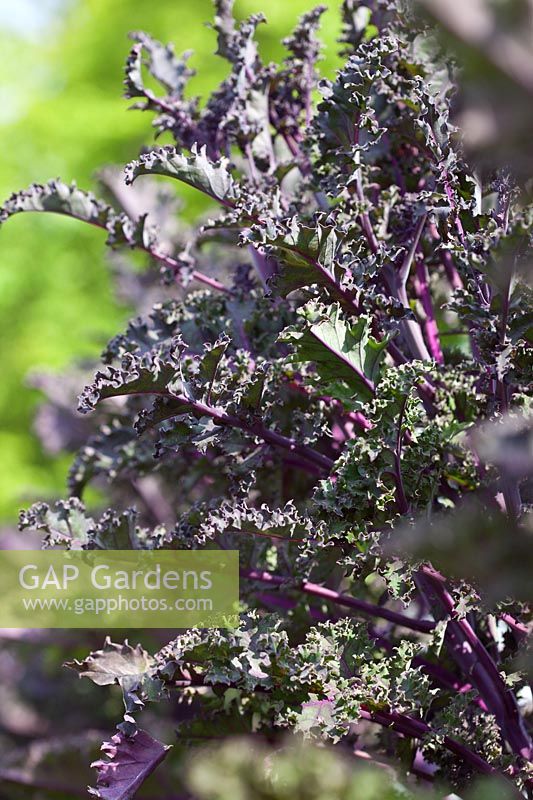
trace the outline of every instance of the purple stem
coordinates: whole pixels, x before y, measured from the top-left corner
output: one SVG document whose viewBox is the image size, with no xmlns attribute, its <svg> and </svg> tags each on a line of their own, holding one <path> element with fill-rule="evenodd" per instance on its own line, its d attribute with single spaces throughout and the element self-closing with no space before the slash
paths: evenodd
<svg viewBox="0 0 533 800">
<path fill-rule="evenodd" d="M 180 273 L 181 267 L 178 261 L 153 247 L 152 248 L 141 244 L 135 244 L 136 247 L 172 269 L 176 273 Z M 228 294 L 232 294 L 231 290 L 215 279 L 210 277 L 199 271 L 193 270 L 191 274 L 192 278 L 207 285 L 211 288 Z M 56 213 L 63 216 L 68 216 L 74 219 L 84 222 L 108 233 L 109 232 L 104 222 L 100 222 L 96 220 L 89 220 L 75 214 L 70 214 L 60 210 L 47 209 L 45 213 Z"/>
<path fill-rule="evenodd" d="M 429 288 L 429 275 L 427 267 L 421 259 L 417 259 L 416 264 L 416 273 L 417 279 L 415 283 L 418 296 L 422 304 L 426 319 L 423 325 L 430 353 L 433 359 L 440 364 L 444 363 L 443 355 L 440 344 L 439 333 L 434 313 L 433 305 Z"/>
<path fill-rule="evenodd" d="M 179 395 L 174 395 L 164 391 L 134 391 L 127 393 L 133 395 L 155 395 L 164 397 L 177 404 L 186 407 L 194 413 L 212 418 L 217 423 L 223 426 L 233 427 L 263 439 L 267 443 L 287 451 L 293 455 L 300 456 L 303 460 L 330 473 L 335 461 L 308 446 L 265 427 L 262 423 L 258 422 L 251 423 L 207 404 Z M 109 398 L 115 395 L 109 394 L 105 398 Z"/>
<path fill-rule="evenodd" d="M 452 672 L 441 666 L 421 656 L 415 656 L 412 661 L 413 665 L 418 667 L 431 678 L 433 684 L 442 688 L 462 694 L 469 692 L 473 688 L 471 683 L 464 683 Z M 378 645 L 388 652 L 391 652 L 394 648 L 393 644 L 384 636 L 370 632 Z M 476 696 L 473 700 L 483 711 L 487 712 L 487 707 L 483 700 Z"/>
<path fill-rule="evenodd" d="M 413 665 L 418 667 L 431 678 L 433 684 L 442 688 L 462 694 L 467 693 L 473 689 L 470 683 L 463 684 L 457 676 L 440 665 L 432 662 L 420 656 L 415 656 L 412 661 Z M 263 592 L 256 595 L 257 600 L 267 607 L 280 608 L 286 611 L 290 611 L 298 605 L 298 601 L 284 594 Z M 324 622 L 338 617 L 327 614 L 314 607 L 309 607 L 309 613 L 312 619 L 318 622 Z M 394 648 L 393 644 L 385 637 L 371 632 L 372 637 L 378 645 L 390 653 Z M 483 711 L 487 712 L 487 706 L 481 698 L 477 697 L 473 700 Z"/>
<path fill-rule="evenodd" d="M 424 341 L 419 323 L 415 320 L 411 319 L 402 319 L 400 322 L 400 328 L 410 352 L 413 358 L 423 361 L 430 361 L 431 357 Z M 400 286 L 395 294 L 397 298 L 407 310 L 411 310 L 405 287 Z"/>
<path fill-rule="evenodd" d="M 369 430 L 374 427 L 373 423 L 361 412 L 347 412 L 343 404 L 339 401 L 327 395 L 319 395 L 317 399 L 327 403 L 334 408 L 339 410 L 339 413 L 347 419 L 355 424 L 363 430 Z M 309 398 L 310 394 L 304 385 L 300 384 L 297 380 L 293 380 L 288 383 L 290 387 L 299 393 Z"/>
<path fill-rule="evenodd" d="M 506 685 L 496 665 L 467 620 L 458 616 L 453 598 L 446 588 L 445 579 L 430 566 L 424 566 L 418 571 L 417 582 L 420 590 L 427 601 L 436 620 L 448 620 L 445 637 L 450 653 L 467 678 L 472 682 L 485 702 L 488 709 L 495 717 L 504 738 L 515 753 L 528 760 L 533 756 L 532 743 L 520 714 L 514 695 Z"/>
<path fill-rule="evenodd" d="M 371 710 L 364 702 L 359 709 L 359 718 L 391 729 L 407 737 L 417 739 L 423 739 L 429 736 L 434 736 L 439 734 L 426 723 L 404 714 L 393 711 L 377 710 Z M 488 775 L 501 775 L 501 773 L 480 756 L 461 743 L 446 735 L 442 739 L 442 743 L 448 750 L 456 755 L 478 772 Z M 184 680 L 174 683 L 175 688 L 184 688 L 190 686 L 201 686 L 205 684 L 202 676 L 193 676 L 189 674 Z M 310 706 L 319 705 L 329 701 L 325 700 L 314 700 L 304 704 Z M 517 799 L 522 797 L 515 788 Z M 509 786 L 514 788 L 510 781 Z"/>
<path fill-rule="evenodd" d="M 352 608 L 366 615 L 387 620 L 406 628 L 425 633 L 431 632 L 435 627 L 433 622 L 415 619 L 383 607 L 374 605 L 366 601 L 358 599 L 310 582 L 305 581 L 298 584 L 295 588 L 309 595 L 318 597 L 344 607 Z M 241 569 L 240 576 L 248 580 L 254 580 L 274 586 L 286 585 L 291 578 L 279 576 L 260 570 Z"/>
<path fill-rule="evenodd" d="M 349 420 L 353 422 L 364 430 L 370 430 L 375 426 L 360 412 L 348 412 L 347 417 Z"/>
<path fill-rule="evenodd" d="M 354 314 L 359 315 L 360 309 L 357 303 L 350 293 L 344 290 L 339 284 L 334 276 L 322 265 L 303 251 L 295 247 L 290 249 L 307 262 L 310 266 L 314 267 L 328 285 L 332 292 L 338 296 L 340 300 L 348 306 Z"/>
<path fill-rule="evenodd" d="M 164 264 L 172 269 L 177 275 L 181 271 L 181 267 L 178 261 L 166 254 L 152 248 L 139 245 L 137 246 L 156 260 Z M 229 295 L 233 292 L 227 287 L 216 279 L 212 278 L 197 270 L 193 270 L 191 274 L 192 279 L 202 283 L 217 291 L 221 291 Z"/>
<path fill-rule="evenodd" d="M 408 362 L 408 358 L 405 356 L 394 342 L 392 339 L 388 344 L 387 348 L 389 352 L 396 364 L 403 364 Z"/>
<path fill-rule="evenodd" d="M 402 427 L 406 406 L 408 401 L 409 393 L 407 393 L 404 398 L 400 411 L 398 423 L 398 427 L 396 441 L 396 447 L 393 453 L 394 461 L 394 474 L 396 485 L 396 501 L 399 513 L 403 515 L 408 513 L 410 507 L 405 492 L 402 473 L 401 460 L 401 455 L 403 435 Z"/>
<path fill-rule="evenodd" d="M 421 236 L 427 218 L 425 214 L 421 219 L 416 229 L 413 244 L 402 265 L 399 276 L 395 276 L 392 280 L 383 269 L 383 278 L 389 293 L 397 298 L 406 308 L 410 307 L 405 288 L 411 261 Z M 423 360 L 430 360 L 430 355 L 425 346 L 419 324 L 413 320 L 401 320 L 400 328 L 414 357 Z M 360 212 L 360 224 L 370 250 L 375 256 L 379 251 L 379 243 L 376 236 L 368 212 Z M 390 342 L 387 348 L 397 363 L 406 363 L 406 359 L 396 345 Z M 363 202 L 364 198 L 360 168 L 356 172 L 356 180 L 355 184 L 358 201 Z"/>
<path fill-rule="evenodd" d="M 306 445 L 297 443 L 294 439 L 286 437 L 266 427 L 261 422 L 249 423 L 233 415 L 229 415 L 217 408 L 195 401 L 192 406 L 202 415 L 209 416 L 222 425 L 238 428 L 261 438 L 266 442 L 282 449 L 286 450 L 292 454 L 296 454 L 327 471 L 331 471 L 334 464 L 333 460 Z M 185 404 L 190 405 L 191 401 L 184 397 L 177 398 Z"/>
<path fill-rule="evenodd" d="M 411 245 L 397 271 L 392 265 L 385 265 L 382 269 L 381 276 L 389 295 L 399 301 L 405 309 L 410 310 L 410 306 L 406 288 L 412 262 L 427 220 L 427 214 L 424 214 L 420 219 L 415 230 Z M 400 329 L 413 358 L 425 361 L 432 360 L 424 341 L 419 323 L 415 320 L 403 318 L 400 322 Z"/>
<path fill-rule="evenodd" d="M 104 172 L 100 178 L 114 197 L 129 218 L 136 221 L 145 211 L 142 205 L 128 189 L 123 182 L 112 179 Z M 137 246 L 152 257 L 172 269 L 175 274 L 179 274 L 181 268 L 179 263 L 156 246 L 151 248 L 139 243 Z M 207 285 L 216 290 L 232 294 L 230 290 L 218 281 L 196 270 L 192 270 L 192 278 Z M 154 100 L 163 108 L 167 107 L 165 102 L 158 98 Z M 98 228 L 106 229 L 105 224 L 100 226 L 94 222 Z M 166 110 L 171 113 L 170 106 Z"/>
<path fill-rule="evenodd" d="M 427 723 L 412 718 L 407 715 L 391 711 L 372 711 L 363 705 L 359 712 L 361 718 L 381 725 L 411 738 L 423 739 L 436 733 Z M 501 774 L 484 759 L 461 743 L 448 736 L 443 736 L 442 741 L 445 747 L 459 757 L 477 771 L 483 774 L 490 775 Z M 517 790 L 517 798 L 521 796 Z"/>
<path fill-rule="evenodd" d="M 447 277 L 453 290 L 464 288 L 463 287 L 463 282 L 456 268 L 449 250 L 443 250 L 441 254 L 441 259 L 445 269 Z"/>
<path fill-rule="evenodd" d="M 444 177 L 445 183 L 445 189 L 451 206 L 455 213 L 455 224 L 462 246 L 466 251 L 468 247 L 464 231 L 454 199 L 452 190 L 446 173 Z M 453 288 L 463 288 L 462 280 L 458 274 L 449 251 L 444 251 L 443 258 L 443 262 L 448 275 L 451 276 L 451 280 Z M 475 328 L 472 323 L 470 326 L 470 341 L 473 358 L 480 361 L 480 355 L 478 346 L 475 339 Z"/>
<path fill-rule="evenodd" d="M 379 243 L 375 234 L 368 212 L 364 211 L 361 211 L 359 221 L 364 235 L 367 241 L 371 253 L 375 255 L 379 252 Z M 356 175 L 355 185 L 357 198 L 360 203 L 364 203 L 364 196 L 361 173 L 361 169 L 360 167 L 356 170 L 355 177 Z M 356 138 L 358 141 L 358 131 Z"/>
</svg>

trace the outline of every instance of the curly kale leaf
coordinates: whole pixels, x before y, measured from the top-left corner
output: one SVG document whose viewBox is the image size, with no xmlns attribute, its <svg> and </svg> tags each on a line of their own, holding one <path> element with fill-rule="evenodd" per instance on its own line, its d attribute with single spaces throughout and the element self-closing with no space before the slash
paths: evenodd
<svg viewBox="0 0 533 800">
<path fill-rule="evenodd" d="M 303 324 L 286 329 L 280 336 L 280 341 L 293 345 L 295 352 L 288 360 L 292 364 L 301 365 L 311 363 L 315 365 L 318 386 L 323 393 L 332 395 L 337 398 L 349 399 L 355 396 L 368 400 L 374 395 L 379 377 L 379 366 L 387 345 L 387 340 L 379 342 L 370 336 L 371 323 L 368 318 L 361 317 L 354 324 L 346 320 L 338 303 L 327 307 L 312 301 L 298 311 Z"/>
<path fill-rule="evenodd" d="M 120 732 L 114 735 L 109 742 L 104 742 L 101 749 L 106 757 L 95 762 L 91 765 L 98 770 L 97 789 L 90 789 L 91 795 L 102 800 L 131 800 L 148 777 L 164 759 L 167 755 L 170 747 L 161 743 L 145 731 L 137 730 L 133 736 L 129 737 Z"/>
<path fill-rule="evenodd" d="M 238 185 L 231 175 L 227 159 L 222 159 L 217 162 L 212 162 L 207 156 L 205 146 L 199 150 L 194 146 L 189 157 L 179 153 L 172 145 L 162 148 L 157 148 L 140 156 L 139 160 L 131 162 L 125 169 L 126 181 L 130 185 L 139 175 L 159 175 L 174 178 L 195 188 L 224 205 L 233 208 L 239 196 L 239 189 Z"/>
<path fill-rule="evenodd" d="M 113 643 L 107 636 L 102 650 L 91 653 L 83 662 L 76 661 L 67 663 L 66 666 L 76 671 L 80 677 L 85 677 L 102 686 L 117 683 L 121 684 L 126 683 L 132 678 L 136 679 L 148 672 L 153 664 L 153 659 L 139 643 L 136 647 L 131 647 L 127 640 L 121 645 Z"/>
<path fill-rule="evenodd" d="M 20 529 L 42 530 L 45 534 L 44 545 L 48 547 L 62 546 L 68 549 L 137 549 L 145 546 L 143 539 L 146 532 L 137 525 L 137 512 L 133 509 L 128 509 L 120 513 L 110 510 L 103 513 L 98 522 L 87 515 L 85 505 L 76 496 L 64 501 L 57 501 L 52 507 L 45 503 L 37 503 L 20 515 Z"/>
</svg>

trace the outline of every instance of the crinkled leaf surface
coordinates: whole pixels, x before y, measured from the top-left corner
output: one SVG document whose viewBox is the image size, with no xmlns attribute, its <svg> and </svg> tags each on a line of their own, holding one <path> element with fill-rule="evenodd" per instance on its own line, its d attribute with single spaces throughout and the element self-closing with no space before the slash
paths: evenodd
<svg viewBox="0 0 533 800">
<path fill-rule="evenodd" d="M 292 344 L 296 352 L 288 359 L 295 364 L 314 363 L 323 391 L 333 389 L 338 393 L 339 383 L 345 383 L 353 394 L 366 398 L 372 397 L 379 375 L 379 366 L 387 345 L 387 340 L 379 342 L 370 336 L 370 320 L 362 317 L 354 323 L 347 322 L 338 303 L 328 307 L 311 302 L 298 312 L 303 320 L 303 327 L 291 327 L 282 333 L 279 340 Z"/>
<path fill-rule="evenodd" d="M 132 162 L 127 166 L 125 171 L 127 183 L 132 183 L 138 176 L 154 174 L 174 178 L 195 188 L 221 203 L 232 207 L 237 199 L 239 194 L 238 185 L 231 175 L 229 168 L 229 162 L 225 159 L 215 163 L 207 157 L 205 147 L 198 150 L 195 146 L 190 157 L 181 154 L 172 145 L 164 148 L 157 148 L 143 155 L 136 161 Z"/>
<path fill-rule="evenodd" d="M 102 650 L 92 652 L 83 662 L 75 661 L 65 665 L 78 672 L 79 676 L 88 678 L 98 685 L 103 686 L 121 682 L 133 678 L 139 678 L 147 672 L 153 664 L 153 659 L 139 643 L 134 647 L 130 646 L 127 640 L 122 644 L 113 643 L 107 636 Z"/>
</svg>

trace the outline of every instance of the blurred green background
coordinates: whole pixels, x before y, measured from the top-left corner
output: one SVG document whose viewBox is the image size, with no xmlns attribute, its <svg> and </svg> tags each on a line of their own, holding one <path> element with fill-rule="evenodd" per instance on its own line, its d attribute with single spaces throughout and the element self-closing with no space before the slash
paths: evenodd
<svg viewBox="0 0 533 800">
<path fill-rule="evenodd" d="M 94 188 L 94 172 L 106 163 L 122 164 L 136 157 L 140 146 L 153 140 L 150 115 L 127 110 L 129 102 L 122 98 L 123 65 L 129 48 L 128 31 L 142 29 L 164 42 L 173 41 L 177 52 L 194 49 L 191 65 L 198 71 L 191 90 L 204 97 L 224 76 L 227 64 L 213 54 L 216 39 L 205 23 L 213 17 L 211 0 L 158 0 L 152 3 L 139 0 L 0 0 L 0 49 L 3 55 L 0 71 L 0 194 L 2 202 L 12 191 L 59 176 L 66 181 L 76 180 L 83 188 Z M 131 311 L 115 302 L 106 267 L 103 234 L 73 221 L 47 215 L 19 215 L 0 230 L 0 337 L 1 359 L 0 404 L 0 523 L 14 521 L 21 506 L 41 497 L 62 495 L 70 457 L 45 458 L 31 429 L 33 411 L 40 395 L 25 384 L 27 372 L 35 369 L 58 370 L 80 357 L 97 358 L 106 340 L 123 326 Z M 316 5 L 312 0 L 236 0 L 235 8 L 238 18 L 263 10 L 269 22 L 258 30 L 262 54 L 268 59 L 284 57 L 280 40 L 289 33 L 300 13 Z M 330 76 L 337 65 L 335 41 L 339 27 L 336 1 L 323 22 L 324 57 L 322 72 Z M 194 200 L 187 198 L 184 214 L 195 214 Z"/>
</svg>

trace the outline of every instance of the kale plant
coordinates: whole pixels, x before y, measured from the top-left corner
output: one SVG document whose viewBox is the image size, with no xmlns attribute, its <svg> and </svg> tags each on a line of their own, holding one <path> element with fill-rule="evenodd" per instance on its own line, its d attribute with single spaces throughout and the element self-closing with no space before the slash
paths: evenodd
<svg viewBox="0 0 533 800">
<path fill-rule="evenodd" d="M 2 209 L 1 220 L 26 210 L 65 214 L 105 230 L 122 288 L 144 311 L 106 346 L 101 368 L 78 399 L 80 412 L 94 416 L 92 426 L 72 417 L 58 440 L 79 448 L 69 476 L 69 497 L 50 506 L 41 502 L 22 514 L 21 526 L 44 531 L 44 547 L 234 549 L 240 551 L 242 614 L 238 630 L 186 630 L 155 653 L 111 641 L 71 667 L 99 685 L 121 684 L 126 712 L 97 764 L 97 798 L 129 799 L 171 751 L 140 723 L 144 706 L 173 697 L 178 743 L 238 735 L 267 741 L 276 752 L 289 736 L 339 744 L 347 754 L 388 763 L 398 777 L 388 785 L 374 777 L 357 796 L 343 760 L 336 797 L 400 797 L 419 790 L 399 786 L 407 774 L 466 793 L 480 774 L 502 779 L 495 796 L 533 796 L 527 645 L 530 620 L 532 434 L 530 396 L 532 326 L 530 272 L 533 217 L 529 182 L 515 172 L 513 159 L 491 165 L 466 153 L 453 111 L 461 106 L 457 66 L 432 29 L 403 0 L 343 0 L 341 49 L 345 63 L 332 81 L 319 78 L 321 6 L 306 13 L 285 43 L 287 54 L 281 64 L 263 63 L 255 40 L 261 14 L 237 23 L 230 0 L 215 0 L 217 53 L 229 63 L 229 75 L 204 104 L 185 90 L 193 71 L 171 48 L 137 32 L 126 65 L 126 95 L 137 109 L 153 113 L 155 131 L 176 143 L 146 150 L 125 167 L 125 182 L 111 169 L 100 175 L 107 202 L 57 179 L 11 196 Z M 246 751 L 229 743 L 207 760 L 245 781 L 242 797 L 287 797 L 253 770 Z M 210 210 L 192 230 L 180 220 L 171 185 L 187 184 L 208 197 Z M 190 791 L 197 797 L 229 798 L 231 789 L 193 768 Z M 106 488 L 114 507 L 97 516 L 82 501 L 91 484 Z M 140 251 L 161 272 L 131 272 L 125 266 L 129 251 Z"/>
</svg>

